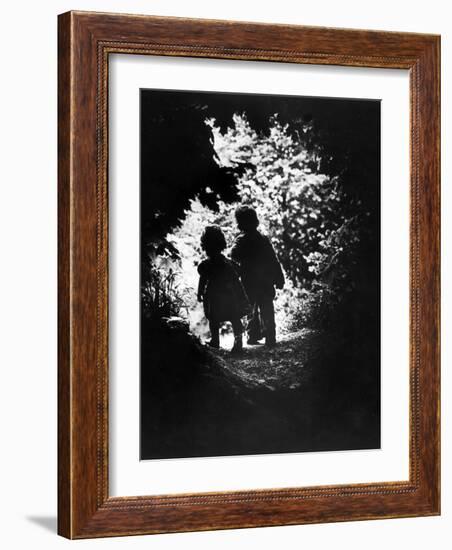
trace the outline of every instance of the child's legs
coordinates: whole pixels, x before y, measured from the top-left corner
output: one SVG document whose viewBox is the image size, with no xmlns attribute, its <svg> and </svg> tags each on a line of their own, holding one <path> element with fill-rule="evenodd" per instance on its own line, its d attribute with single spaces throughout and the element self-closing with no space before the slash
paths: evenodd
<svg viewBox="0 0 452 550">
<path fill-rule="evenodd" d="M 242 334 L 243 330 L 242 324 L 240 318 L 236 318 L 231 320 L 233 330 L 234 334 L 234 345 L 232 349 L 233 352 L 241 352 L 243 348 Z"/>
<path fill-rule="evenodd" d="M 240 318 L 236 318 L 231 321 L 232 326 L 235 339 L 240 338 L 242 337 L 243 329 L 242 323 Z"/>
<path fill-rule="evenodd" d="M 247 326 L 248 338 L 251 340 L 258 340 L 262 337 L 261 324 L 258 304 L 253 302 L 252 307 L 252 312 L 249 317 L 248 328 Z"/>
<path fill-rule="evenodd" d="M 219 332 L 220 326 L 218 322 L 213 321 L 209 321 L 209 325 L 211 336 L 211 344 L 217 346 L 218 348 L 219 344 Z"/>
<path fill-rule="evenodd" d="M 276 334 L 275 319 L 273 299 L 270 297 L 265 297 L 260 300 L 259 306 L 261 313 L 264 326 L 265 334 L 266 338 L 266 342 L 271 344 L 276 342 Z"/>
</svg>

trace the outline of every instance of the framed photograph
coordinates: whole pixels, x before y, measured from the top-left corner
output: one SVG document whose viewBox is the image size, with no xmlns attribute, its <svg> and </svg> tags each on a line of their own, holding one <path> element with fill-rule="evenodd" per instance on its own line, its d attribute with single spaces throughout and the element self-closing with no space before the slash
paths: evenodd
<svg viewBox="0 0 452 550">
<path fill-rule="evenodd" d="M 439 371 L 439 225 L 440 215 L 439 36 L 428 35 L 68 11 L 59 17 L 59 373 L 59 491 L 58 530 L 67 539 L 432 515 L 440 514 Z"/>
</svg>

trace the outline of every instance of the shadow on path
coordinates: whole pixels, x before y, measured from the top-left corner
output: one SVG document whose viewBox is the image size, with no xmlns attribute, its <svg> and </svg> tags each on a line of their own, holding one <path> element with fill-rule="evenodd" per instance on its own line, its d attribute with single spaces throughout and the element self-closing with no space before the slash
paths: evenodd
<svg viewBox="0 0 452 550">
<path fill-rule="evenodd" d="M 379 448 L 379 362 L 373 351 L 363 344 L 356 350 L 345 344 L 341 335 L 304 329 L 281 338 L 275 347 L 246 346 L 241 354 L 231 355 L 225 340 L 220 350 L 209 348 L 188 332 L 174 328 L 149 324 L 144 329 L 149 336 L 143 340 L 141 378 L 141 459 L 192 457 Z"/>
<path fill-rule="evenodd" d="M 318 332 L 306 328 L 297 332 L 280 337 L 276 346 L 271 348 L 261 345 L 245 346 L 242 354 L 232 355 L 227 349 L 211 350 L 221 361 L 223 368 L 238 379 L 248 387 L 263 388 L 273 391 L 280 389 L 295 389 L 306 383 L 309 375 L 309 365 L 321 345 Z"/>
</svg>

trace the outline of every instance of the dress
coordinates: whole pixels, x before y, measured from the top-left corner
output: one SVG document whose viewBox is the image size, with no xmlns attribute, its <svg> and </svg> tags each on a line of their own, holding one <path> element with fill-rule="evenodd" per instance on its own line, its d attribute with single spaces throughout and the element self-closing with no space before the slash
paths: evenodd
<svg viewBox="0 0 452 550">
<path fill-rule="evenodd" d="M 221 254 L 214 257 L 209 258 L 201 262 L 198 266 L 198 272 L 200 276 L 200 294 L 202 295 L 205 315 L 208 320 L 214 324 L 226 321 L 233 321 L 241 318 L 249 312 L 249 302 L 233 263 Z"/>
</svg>

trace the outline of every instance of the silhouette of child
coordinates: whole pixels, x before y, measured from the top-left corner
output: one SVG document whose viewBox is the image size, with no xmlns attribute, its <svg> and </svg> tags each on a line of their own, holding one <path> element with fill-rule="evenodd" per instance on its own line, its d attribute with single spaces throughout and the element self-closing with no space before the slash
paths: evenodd
<svg viewBox="0 0 452 550">
<path fill-rule="evenodd" d="M 275 318 L 273 301 L 275 297 L 275 286 L 282 289 L 284 285 L 284 275 L 270 240 L 258 230 L 259 221 L 255 210 L 248 206 L 239 206 L 235 213 L 237 225 L 241 233 L 236 239 L 231 252 L 231 259 L 240 266 L 241 280 L 251 305 L 252 313 L 248 325 L 248 344 L 255 344 L 265 335 L 267 346 L 273 346 L 276 342 Z"/>
<path fill-rule="evenodd" d="M 242 329 L 241 317 L 245 315 L 249 309 L 248 300 L 233 263 L 223 255 L 222 251 L 226 248 L 226 240 L 220 227 L 211 225 L 205 228 L 201 238 L 201 246 L 208 257 L 198 265 L 198 272 L 200 276 L 198 288 L 198 301 L 203 302 L 205 315 L 209 322 L 211 337 L 210 345 L 219 349 L 219 331 L 221 323 L 227 321 L 231 322 L 234 334 L 234 345 L 231 351 L 238 352 L 242 350 Z"/>
</svg>

